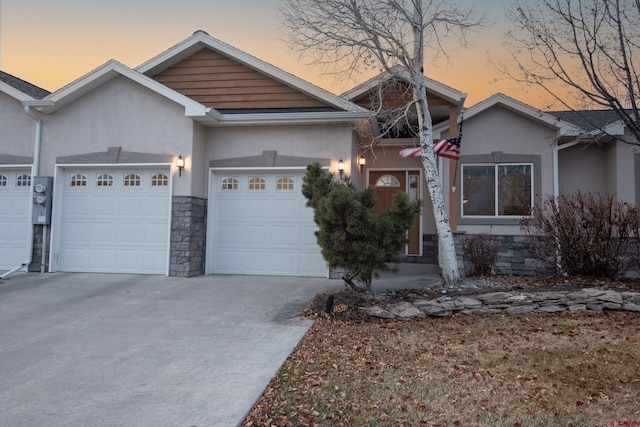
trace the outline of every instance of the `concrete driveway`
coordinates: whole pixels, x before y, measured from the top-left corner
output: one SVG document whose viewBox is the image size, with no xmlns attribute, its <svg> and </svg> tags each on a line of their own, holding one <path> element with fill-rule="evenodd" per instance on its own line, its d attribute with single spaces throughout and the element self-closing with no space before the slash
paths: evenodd
<svg viewBox="0 0 640 427">
<path fill-rule="evenodd" d="M 22 273 L 0 285 L 0 426 L 187 426 L 233 426 L 241 423 L 272 377 L 310 326 L 311 322 L 295 317 L 316 293 L 342 287 L 341 281 L 306 278 L 232 276 L 205 276 L 186 279 L 157 276 L 55 273 L 42 275 Z"/>
</svg>

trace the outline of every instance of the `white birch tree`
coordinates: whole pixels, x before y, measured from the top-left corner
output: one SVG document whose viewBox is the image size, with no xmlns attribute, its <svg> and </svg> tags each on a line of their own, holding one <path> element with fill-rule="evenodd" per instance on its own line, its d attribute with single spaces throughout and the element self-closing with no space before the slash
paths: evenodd
<svg viewBox="0 0 640 427">
<path fill-rule="evenodd" d="M 427 51 L 434 62 L 440 56 L 448 57 L 448 49 L 466 44 L 469 31 L 482 25 L 483 17 L 477 17 L 471 8 L 464 9 L 449 0 L 282 0 L 281 9 L 282 22 L 287 31 L 287 38 L 291 46 L 305 55 L 312 55 L 315 64 L 330 66 L 334 72 L 341 72 L 346 76 L 352 76 L 364 69 L 386 72 L 389 76 L 408 85 L 412 91 L 412 103 L 417 113 L 419 142 L 422 149 L 421 157 L 428 189 L 432 202 L 440 249 L 440 265 L 446 286 L 452 286 L 460 280 L 451 225 L 449 221 L 442 186 L 439 180 L 436 155 L 433 148 L 432 119 L 430 115 L 424 76 L 425 62 Z"/>
</svg>

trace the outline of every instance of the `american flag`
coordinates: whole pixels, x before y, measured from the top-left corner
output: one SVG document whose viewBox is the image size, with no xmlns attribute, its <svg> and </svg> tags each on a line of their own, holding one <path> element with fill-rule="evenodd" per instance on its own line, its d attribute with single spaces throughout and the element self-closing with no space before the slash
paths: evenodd
<svg viewBox="0 0 640 427">
<path fill-rule="evenodd" d="M 460 150 L 460 139 L 461 138 L 457 137 L 439 141 L 434 143 L 434 150 L 437 155 L 447 158 L 455 160 L 459 160 Z M 400 157 L 409 157 L 420 156 L 422 151 L 420 147 L 414 148 L 408 148 L 400 150 Z"/>
</svg>

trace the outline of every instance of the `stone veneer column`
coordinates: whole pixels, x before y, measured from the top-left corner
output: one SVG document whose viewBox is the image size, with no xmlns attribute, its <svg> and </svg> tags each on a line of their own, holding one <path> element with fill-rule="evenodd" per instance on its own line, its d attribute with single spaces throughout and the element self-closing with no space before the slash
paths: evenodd
<svg viewBox="0 0 640 427">
<path fill-rule="evenodd" d="M 28 268 L 28 272 L 41 272 L 41 266 L 43 246 L 43 225 L 30 225 L 34 228 L 32 257 L 32 261 Z M 47 225 L 47 239 L 45 251 L 45 272 L 49 271 L 48 267 L 51 236 L 51 227 Z"/>
<path fill-rule="evenodd" d="M 169 276 L 190 277 L 204 274 L 205 264 L 207 199 L 183 196 L 175 196 L 172 200 L 172 216 L 170 246 L 170 257 Z"/>
</svg>

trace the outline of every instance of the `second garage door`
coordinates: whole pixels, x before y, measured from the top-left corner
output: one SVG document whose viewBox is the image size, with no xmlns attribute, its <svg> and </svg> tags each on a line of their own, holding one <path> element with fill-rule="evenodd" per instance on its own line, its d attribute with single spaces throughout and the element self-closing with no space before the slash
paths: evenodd
<svg viewBox="0 0 640 427">
<path fill-rule="evenodd" d="M 31 219 L 29 215 L 29 204 L 31 200 L 31 179 L 30 170 L 15 168 L 0 168 L 0 270 L 8 270 L 19 265 L 27 259 L 27 252 L 29 233 L 29 227 L 31 227 Z"/>
<path fill-rule="evenodd" d="M 168 169 L 131 168 L 126 169 L 92 168 L 88 169 L 67 169 L 64 174 L 61 230 L 60 234 L 58 270 L 73 272 L 102 272 L 148 274 L 167 274 L 168 268 L 169 226 L 171 201 Z"/>
<path fill-rule="evenodd" d="M 323 259 L 314 234 L 316 227 L 313 221 L 313 211 L 305 206 L 306 201 L 301 193 L 303 173 L 299 171 L 291 172 L 284 171 L 277 172 L 233 173 L 216 171 L 211 178 L 212 197 L 209 209 L 208 272 L 224 274 L 274 275 L 323 277 L 327 275 L 327 266 Z"/>
</svg>

